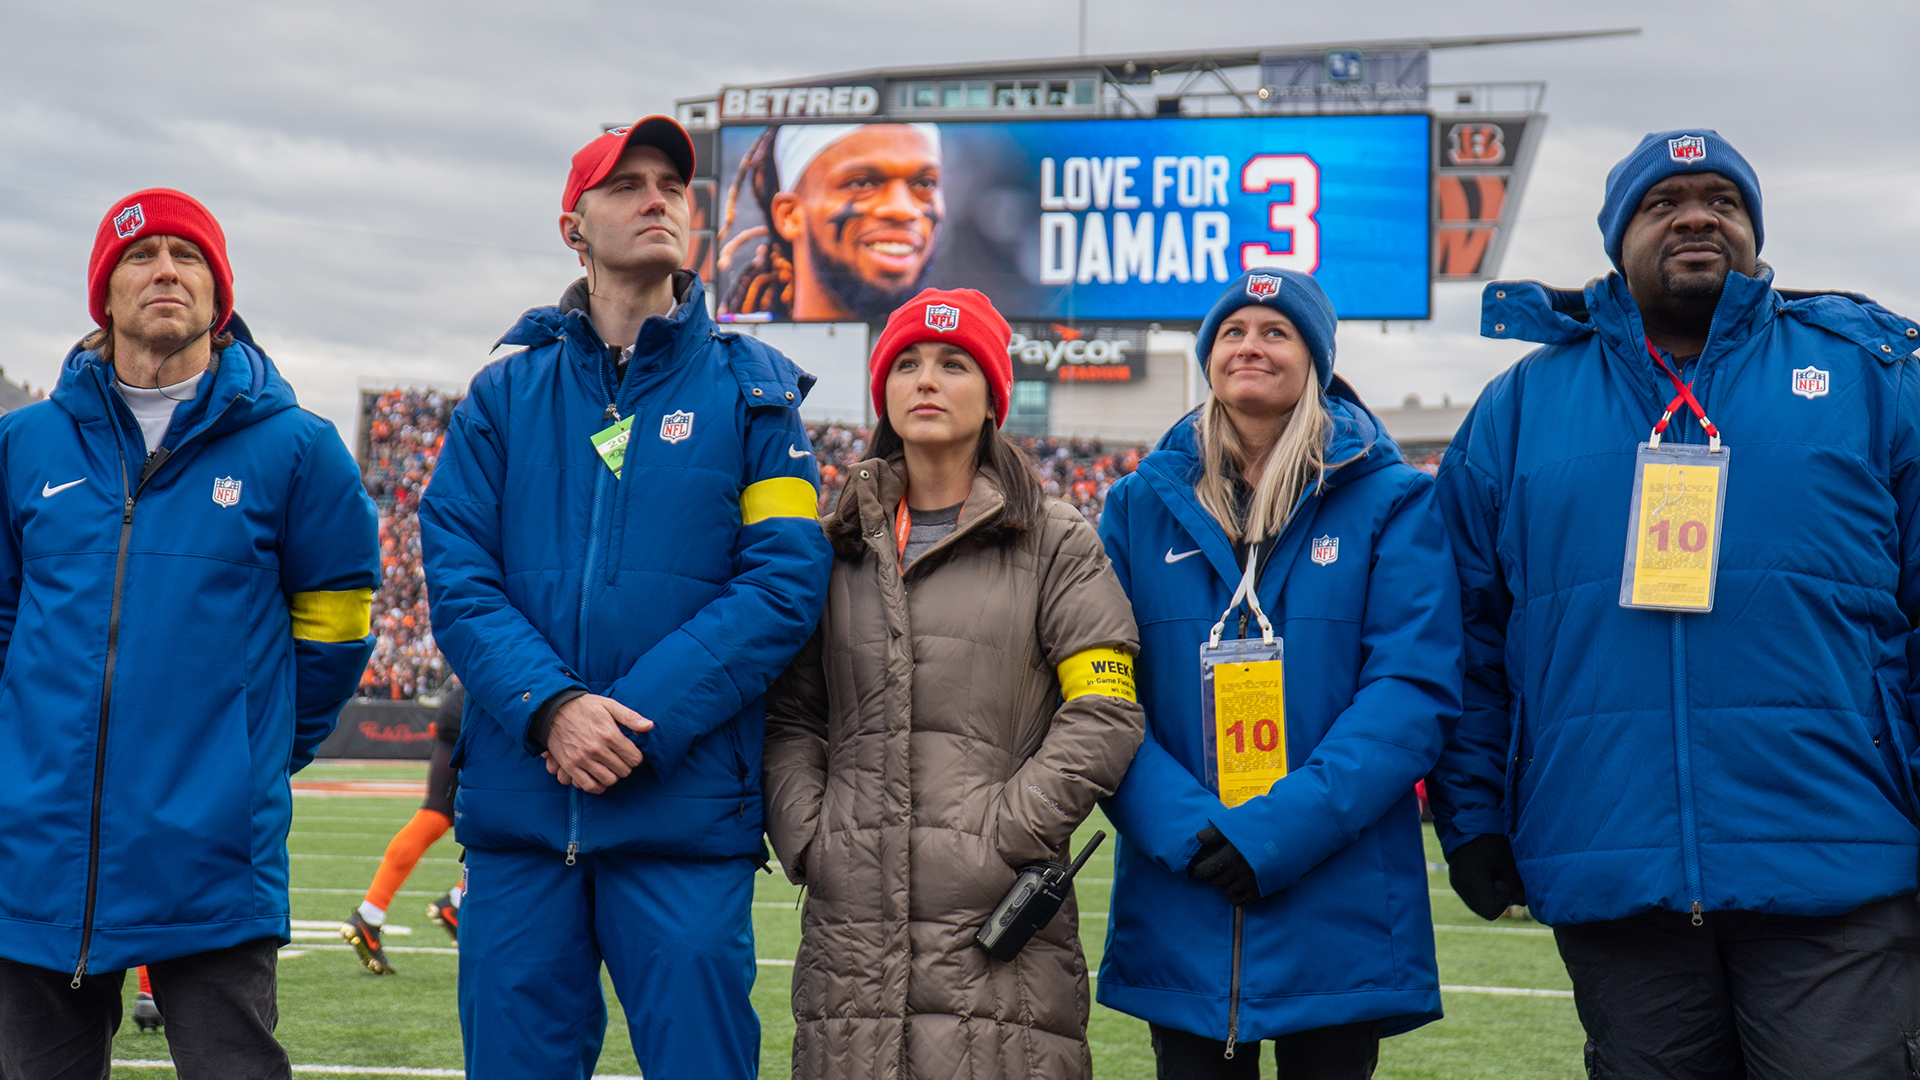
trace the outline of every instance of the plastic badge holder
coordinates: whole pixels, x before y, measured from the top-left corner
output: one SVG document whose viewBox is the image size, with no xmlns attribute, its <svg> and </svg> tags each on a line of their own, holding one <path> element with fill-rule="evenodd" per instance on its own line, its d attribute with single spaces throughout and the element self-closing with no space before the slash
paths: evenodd
<svg viewBox="0 0 1920 1080">
<path fill-rule="evenodd" d="M 1656 443 L 1638 448 L 1619 603 L 1622 607 L 1700 613 L 1713 610 L 1730 454 L 1729 447 L 1692 444 L 1660 445 Z"/>
<path fill-rule="evenodd" d="M 1208 787 L 1218 795 L 1224 805 L 1231 808 L 1268 792 L 1287 772 L 1284 702 L 1284 641 L 1277 637 L 1227 640 L 1203 643 L 1200 650 L 1203 737 Z"/>
</svg>

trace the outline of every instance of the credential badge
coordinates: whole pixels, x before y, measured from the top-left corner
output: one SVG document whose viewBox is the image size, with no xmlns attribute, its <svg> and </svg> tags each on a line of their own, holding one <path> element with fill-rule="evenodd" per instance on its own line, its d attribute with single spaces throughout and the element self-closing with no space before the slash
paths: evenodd
<svg viewBox="0 0 1920 1080">
<path fill-rule="evenodd" d="M 1247 295 L 1256 300 L 1263 300 L 1278 294 L 1284 279 L 1274 274 L 1256 274 L 1249 277 L 1245 288 Z"/>
<path fill-rule="evenodd" d="M 242 480 L 228 477 L 215 479 L 212 494 L 212 500 L 219 506 L 223 508 L 231 508 L 237 505 L 241 496 L 242 486 Z"/>
<path fill-rule="evenodd" d="M 125 239 L 135 236 L 146 224 L 141 204 L 136 203 L 127 207 L 114 217 L 113 224 L 118 238 Z"/>
<path fill-rule="evenodd" d="M 953 305 L 935 304 L 927 307 L 925 317 L 926 326 L 942 333 L 956 330 L 960 321 L 960 310 Z"/>
<path fill-rule="evenodd" d="M 1326 566 L 1336 561 L 1339 554 L 1339 538 L 1330 536 L 1315 537 L 1311 542 L 1310 555 L 1311 561 L 1320 566 Z"/>
<path fill-rule="evenodd" d="M 659 437 L 670 444 L 676 444 L 689 438 L 691 434 L 694 420 L 694 413 L 690 411 L 677 411 L 663 416 Z"/>
<path fill-rule="evenodd" d="M 1811 366 L 1792 370 L 1792 393 L 1810 400 L 1828 394 L 1830 386 L 1829 372 Z"/>
<path fill-rule="evenodd" d="M 1679 163 L 1690 164 L 1705 160 L 1707 152 L 1704 136 L 1683 136 L 1668 140 L 1670 160 Z"/>
</svg>

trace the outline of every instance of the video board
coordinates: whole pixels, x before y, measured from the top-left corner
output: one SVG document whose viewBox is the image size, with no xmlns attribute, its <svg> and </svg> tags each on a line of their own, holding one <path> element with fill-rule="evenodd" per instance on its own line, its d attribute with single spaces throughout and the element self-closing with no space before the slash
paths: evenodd
<svg viewBox="0 0 1920 1080">
<path fill-rule="evenodd" d="M 1228 283 L 1249 268 L 1282 267 L 1314 273 L 1344 319 L 1422 319 L 1430 316 L 1431 120 L 1425 113 L 1362 115 L 939 123 L 809 123 L 725 127 L 718 133 L 714 276 L 721 321 L 878 321 L 924 286 L 983 290 L 1011 321 L 1198 321 Z"/>
</svg>

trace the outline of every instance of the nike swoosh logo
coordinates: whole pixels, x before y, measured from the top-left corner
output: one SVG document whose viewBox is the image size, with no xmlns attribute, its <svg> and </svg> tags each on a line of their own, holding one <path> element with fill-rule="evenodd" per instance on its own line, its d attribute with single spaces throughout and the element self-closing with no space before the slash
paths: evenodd
<svg viewBox="0 0 1920 1080">
<path fill-rule="evenodd" d="M 1200 553 L 1200 549 L 1195 549 L 1185 552 L 1176 555 L 1173 550 L 1169 548 L 1164 558 L 1166 563 L 1171 564 L 1184 560 Z"/>
<path fill-rule="evenodd" d="M 790 458 L 797 459 L 805 458 L 813 456 L 810 452 L 799 450 L 790 444 L 787 452 Z"/>
<path fill-rule="evenodd" d="M 83 478 L 56 486 L 43 483 L 42 497 L 49 497 L 76 486 L 84 482 L 86 478 Z"/>
</svg>

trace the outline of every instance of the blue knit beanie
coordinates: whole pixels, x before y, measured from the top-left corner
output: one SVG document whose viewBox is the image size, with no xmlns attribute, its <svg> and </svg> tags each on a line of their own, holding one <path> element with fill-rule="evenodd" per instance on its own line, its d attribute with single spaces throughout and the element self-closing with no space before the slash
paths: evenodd
<svg viewBox="0 0 1920 1080">
<path fill-rule="evenodd" d="M 1618 163 L 1607 176 L 1604 204 L 1597 218 L 1608 256 L 1616 269 L 1620 269 L 1624 233 L 1642 198 L 1651 187 L 1672 175 L 1707 172 L 1718 173 L 1734 183 L 1740 192 L 1753 226 L 1757 253 L 1763 241 L 1761 188 L 1751 165 L 1712 129 L 1693 129 L 1648 134 L 1631 154 Z"/>
<path fill-rule="evenodd" d="M 1330 384 L 1335 353 L 1336 312 L 1322 288 L 1311 275 L 1293 270 L 1257 269 L 1246 273 L 1229 285 L 1205 317 L 1196 340 L 1196 355 L 1205 376 L 1221 323 L 1238 309 L 1256 305 L 1267 306 L 1287 316 L 1299 331 L 1313 361 L 1319 385 L 1323 393 Z"/>
</svg>

